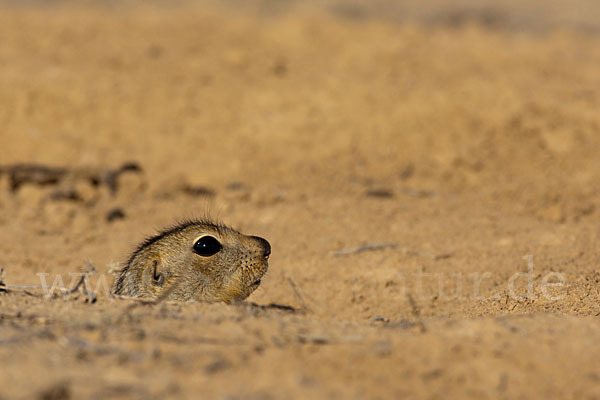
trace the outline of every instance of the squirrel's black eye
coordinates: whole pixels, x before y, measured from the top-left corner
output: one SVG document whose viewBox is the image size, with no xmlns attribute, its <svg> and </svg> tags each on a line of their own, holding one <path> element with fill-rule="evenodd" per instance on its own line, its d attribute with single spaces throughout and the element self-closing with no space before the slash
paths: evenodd
<svg viewBox="0 0 600 400">
<path fill-rule="evenodd" d="M 222 249 L 222 246 L 219 241 L 215 238 L 211 236 L 204 236 L 199 238 L 194 245 L 193 249 L 196 254 L 206 257 L 214 255 Z"/>
</svg>

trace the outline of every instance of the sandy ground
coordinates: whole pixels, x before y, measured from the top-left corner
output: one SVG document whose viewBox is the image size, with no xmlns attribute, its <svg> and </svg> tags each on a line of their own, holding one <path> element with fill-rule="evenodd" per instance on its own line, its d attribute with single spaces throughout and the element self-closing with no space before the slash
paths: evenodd
<svg viewBox="0 0 600 400">
<path fill-rule="evenodd" d="M 321 398 L 528 398 L 592 399 L 600 397 L 599 242 L 600 230 L 600 43 L 597 2 L 573 1 L 491 3 L 407 2 L 289 2 L 167 3 L 140 4 L 96 3 L 0 3 L 0 261 L 6 288 L 0 294 L 0 398 L 207 398 L 230 399 Z M 246 232 L 268 238 L 273 248 L 269 271 L 259 289 L 243 304 L 142 304 L 108 295 L 114 273 L 142 238 L 182 218 L 208 215 Z M 70 289 L 93 264 L 88 286 L 96 300 L 82 292 L 45 297 L 40 289 L 21 290 L 14 285 L 56 284 Z"/>
</svg>

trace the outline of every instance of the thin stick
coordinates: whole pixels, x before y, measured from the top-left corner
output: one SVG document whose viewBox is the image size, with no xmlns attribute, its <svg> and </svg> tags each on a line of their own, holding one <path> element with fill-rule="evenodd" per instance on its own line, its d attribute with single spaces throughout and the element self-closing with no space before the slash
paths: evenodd
<svg viewBox="0 0 600 400">
<path fill-rule="evenodd" d="M 88 280 L 87 277 L 87 273 L 83 273 L 80 279 L 75 286 L 71 289 L 64 292 L 65 295 L 70 295 L 74 293 L 79 290 L 80 291 L 87 296 L 90 302 L 94 302 L 96 299 L 96 297 L 94 293 L 87 289 Z"/>
<path fill-rule="evenodd" d="M 306 305 L 308 304 L 304 301 L 304 297 L 308 299 L 308 300 L 330 316 L 333 317 L 334 315 L 326 308 L 309 295 L 305 293 L 303 297 L 301 294 L 299 289 L 293 280 L 288 276 L 288 281 L 292 287 L 299 301 L 304 308 L 312 313 L 314 311 Z"/>
<path fill-rule="evenodd" d="M 380 250 L 388 248 L 395 249 L 401 251 L 405 254 L 429 258 L 437 260 L 449 258 L 453 255 L 450 253 L 434 254 L 432 253 L 415 251 L 405 247 L 401 247 L 396 243 L 374 243 L 372 244 L 368 244 L 354 248 L 349 248 L 341 249 L 333 253 L 333 256 L 340 256 L 345 255 L 354 254 L 366 251 Z"/>
<path fill-rule="evenodd" d="M 94 266 L 88 262 L 88 272 L 83 273 L 77 283 L 71 289 L 61 288 L 63 287 L 53 286 L 48 289 L 40 285 L 9 285 L 3 282 L 3 276 L 4 270 L 0 268 L 0 290 L 9 292 L 12 291 L 21 291 L 28 295 L 36 297 L 42 297 L 44 296 L 30 292 L 30 290 L 43 290 L 47 293 L 46 297 L 47 299 L 51 298 L 55 291 L 59 291 L 64 296 L 70 295 L 78 291 L 80 291 L 87 296 L 90 302 L 94 302 L 96 299 L 96 295 L 86 287 L 90 286 L 88 276 L 89 274 L 94 272 L 95 270 Z"/>
<path fill-rule="evenodd" d="M 366 251 L 374 250 L 378 250 L 388 248 L 397 248 L 399 244 L 395 243 L 376 243 L 372 244 L 368 244 L 354 248 L 349 248 L 341 249 L 333 253 L 334 256 L 338 256 L 358 253 Z"/>
<path fill-rule="evenodd" d="M 42 289 L 42 287 L 41 286 L 29 285 L 13 285 L 5 284 L 2 282 L 0 282 L 0 287 L 10 290 L 25 290 L 38 289 Z"/>
<path fill-rule="evenodd" d="M 420 310 L 416 302 L 412 296 L 411 294 L 407 294 L 408 299 L 411 306 L 413 315 L 416 319 L 421 331 L 421 333 L 426 333 L 427 329 L 422 319 L 420 314 Z"/>
<path fill-rule="evenodd" d="M 302 295 L 301 295 L 299 290 L 294 281 L 289 277 L 286 278 L 288 282 L 292 288 L 295 294 L 297 299 L 300 303 L 303 308 L 308 310 L 312 312 L 313 311 L 309 308 L 304 300 Z"/>
</svg>

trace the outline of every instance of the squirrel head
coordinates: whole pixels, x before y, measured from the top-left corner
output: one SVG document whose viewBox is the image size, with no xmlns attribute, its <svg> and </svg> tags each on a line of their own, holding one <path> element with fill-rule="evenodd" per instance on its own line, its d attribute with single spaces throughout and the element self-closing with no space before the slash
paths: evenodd
<svg viewBox="0 0 600 400">
<path fill-rule="evenodd" d="M 194 300 L 208 302 L 231 302 L 245 299 L 259 286 L 268 266 L 268 260 L 271 250 L 270 244 L 261 237 L 245 235 L 229 227 L 207 221 L 187 221 L 148 239 L 139 246 L 121 272 L 115 284 L 115 293 L 126 296 L 183 301 Z"/>
</svg>

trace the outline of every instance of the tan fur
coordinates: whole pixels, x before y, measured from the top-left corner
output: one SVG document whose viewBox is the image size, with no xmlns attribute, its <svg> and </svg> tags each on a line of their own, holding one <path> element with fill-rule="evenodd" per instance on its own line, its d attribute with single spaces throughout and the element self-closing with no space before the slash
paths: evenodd
<svg viewBox="0 0 600 400">
<path fill-rule="evenodd" d="M 116 294 L 126 296 L 180 301 L 229 302 L 245 299 L 256 289 L 267 270 L 270 247 L 269 243 L 260 237 L 243 235 L 234 229 L 207 221 L 188 221 L 148 239 L 134 252 L 116 280 L 114 290 Z M 198 255 L 194 250 L 194 245 L 198 239 L 206 235 L 213 236 L 222 245 L 222 249 L 216 254 L 206 257 Z"/>
</svg>

